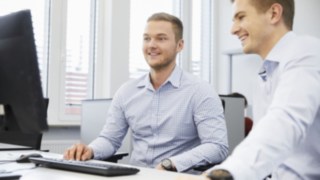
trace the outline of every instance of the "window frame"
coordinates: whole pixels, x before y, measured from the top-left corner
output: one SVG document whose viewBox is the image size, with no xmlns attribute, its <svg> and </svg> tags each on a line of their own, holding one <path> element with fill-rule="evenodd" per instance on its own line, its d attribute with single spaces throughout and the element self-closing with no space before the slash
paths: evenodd
<svg viewBox="0 0 320 180">
<path fill-rule="evenodd" d="M 48 87 L 49 106 L 48 111 L 48 123 L 53 126 L 58 125 L 80 125 L 80 118 L 81 114 L 73 115 L 68 115 L 64 113 L 66 108 L 65 99 L 65 90 L 66 60 L 66 47 L 67 19 L 64 17 L 67 17 L 67 7 L 68 1 L 62 0 L 51 0 L 50 3 L 49 13 L 50 18 L 49 29 L 50 38 L 49 49 L 49 54 Z M 93 40 L 96 33 L 90 33 L 90 61 L 93 61 L 94 57 L 94 53 L 91 52 L 95 45 Z M 91 80 L 95 77 L 90 75 L 89 80 L 91 92 L 94 90 L 93 80 Z M 90 66 L 89 75 L 93 70 L 93 62 L 91 62 L 89 66 Z M 91 22 L 91 29 L 96 29 L 94 28 L 96 21 Z M 90 8 L 95 8 L 95 0 L 91 0 L 92 7 Z"/>
</svg>

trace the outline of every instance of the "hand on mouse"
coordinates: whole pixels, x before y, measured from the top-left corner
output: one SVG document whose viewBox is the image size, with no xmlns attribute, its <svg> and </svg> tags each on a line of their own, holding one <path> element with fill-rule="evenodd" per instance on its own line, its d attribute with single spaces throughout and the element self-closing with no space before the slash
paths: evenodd
<svg viewBox="0 0 320 180">
<path fill-rule="evenodd" d="M 25 154 L 21 155 L 17 160 L 16 158 L 16 162 L 21 163 L 26 163 L 30 162 L 29 158 L 32 157 L 42 157 L 42 155 L 37 153 L 32 153 L 34 154 Z"/>
</svg>

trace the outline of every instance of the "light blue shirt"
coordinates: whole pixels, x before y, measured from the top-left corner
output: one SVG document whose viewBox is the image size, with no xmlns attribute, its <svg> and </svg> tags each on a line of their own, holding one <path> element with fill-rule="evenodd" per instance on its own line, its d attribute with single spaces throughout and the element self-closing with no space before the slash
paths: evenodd
<svg viewBox="0 0 320 180">
<path fill-rule="evenodd" d="M 261 179 L 272 173 L 272 179 L 295 180 L 295 179 L 316 180 L 320 180 L 320 145 L 319 141 L 320 135 L 320 40 L 306 36 L 298 36 L 292 32 L 289 32 L 278 42 L 268 55 L 264 61 L 261 71 L 266 73 L 265 76 L 258 76 L 259 83 L 255 91 L 253 104 L 254 120 L 254 126 L 248 137 L 236 148 L 231 156 L 223 163 L 213 169 L 221 168 L 229 170 L 236 180 Z"/>
<path fill-rule="evenodd" d="M 196 165 L 202 165 L 208 163 L 216 163 L 225 159 L 228 154 L 226 123 L 224 119 L 222 103 L 218 95 L 213 88 L 209 84 L 182 70 L 177 65 L 169 77 L 158 90 L 155 90 L 150 82 L 149 74 L 138 79 L 132 80 L 126 83 L 119 89 L 114 97 L 104 128 L 98 138 L 89 145 L 94 151 L 94 158 L 97 159 L 108 157 L 114 154 L 120 146 L 128 128 L 132 130 L 132 144 L 133 148 L 130 159 L 130 164 L 145 167 L 155 167 L 162 160 L 169 157 L 175 165 L 178 171 L 186 171 Z"/>
</svg>

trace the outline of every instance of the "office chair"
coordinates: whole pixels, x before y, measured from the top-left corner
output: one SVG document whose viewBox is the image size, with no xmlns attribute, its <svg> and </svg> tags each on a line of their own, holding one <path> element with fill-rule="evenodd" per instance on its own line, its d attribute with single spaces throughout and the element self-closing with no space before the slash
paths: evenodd
<svg viewBox="0 0 320 180">
<path fill-rule="evenodd" d="M 85 144 L 88 144 L 96 138 L 99 134 L 106 121 L 107 113 L 112 101 L 112 99 L 91 99 L 89 100 L 83 100 L 82 103 L 81 124 L 80 130 L 80 134 L 81 142 Z M 129 153 L 125 152 L 117 152 L 116 154 L 108 158 L 103 160 L 104 161 L 113 162 L 117 162 L 122 159 L 124 158 L 122 157 L 128 156 Z"/>
<path fill-rule="evenodd" d="M 223 106 L 226 123 L 228 133 L 229 153 L 230 155 L 233 150 L 245 137 L 245 133 L 244 128 L 245 130 L 244 117 L 244 110 L 245 106 L 243 97 L 235 97 L 231 95 L 219 95 L 220 98 Z M 203 172 L 212 167 L 221 163 L 222 162 L 218 162 L 216 163 L 200 166 L 199 166 L 192 169 Z"/>
</svg>

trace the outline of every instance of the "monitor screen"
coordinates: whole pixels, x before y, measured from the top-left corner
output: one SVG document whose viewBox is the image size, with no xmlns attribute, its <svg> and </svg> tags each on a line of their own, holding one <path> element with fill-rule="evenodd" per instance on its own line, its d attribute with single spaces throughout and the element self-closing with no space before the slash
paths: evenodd
<svg viewBox="0 0 320 180">
<path fill-rule="evenodd" d="M 9 131 L 16 131 L 26 133 L 40 133 L 48 128 L 47 121 L 46 101 L 43 96 L 41 84 L 40 74 L 37 57 L 32 24 L 31 14 L 30 10 L 23 10 L 21 11 L 2 16 L 0 16 L 0 114 L 0 132 Z"/>
</svg>

